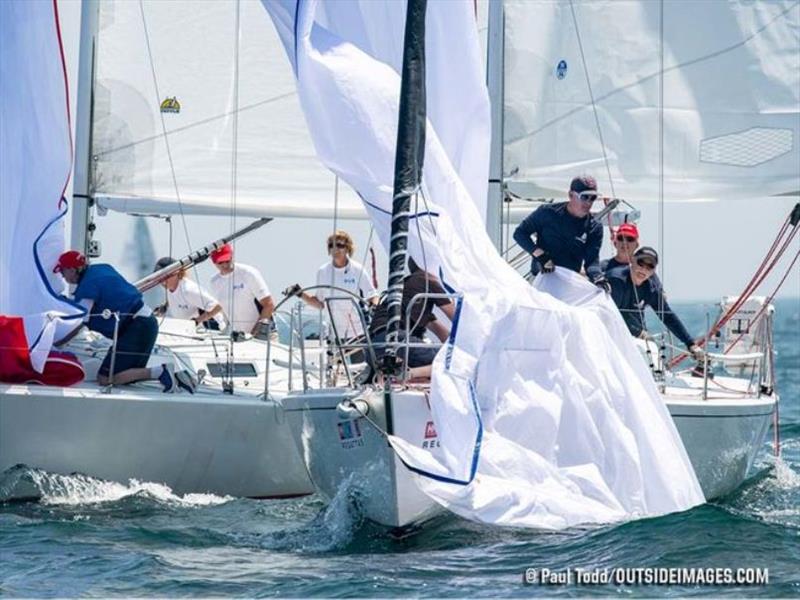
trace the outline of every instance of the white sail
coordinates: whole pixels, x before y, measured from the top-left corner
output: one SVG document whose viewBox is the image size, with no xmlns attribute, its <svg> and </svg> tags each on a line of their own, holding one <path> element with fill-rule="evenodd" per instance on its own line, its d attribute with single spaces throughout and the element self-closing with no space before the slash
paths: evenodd
<svg viewBox="0 0 800 600">
<path fill-rule="evenodd" d="M 334 176 L 318 162 L 300 111 L 291 70 L 271 22 L 259 3 L 228 0 L 134 2 L 115 0 L 100 3 L 92 140 L 92 180 L 99 207 L 134 213 L 183 214 L 233 214 L 241 216 L 330 216 L 334 210 Z M 338 216 L 365 217 L 360 199 L 346 186 L 339 186 Z"/>
<path fill-rule="evenodd" d="M 466 518 L 502 525 L 554 528 L 683 510 L 703 501 L 701 490 L 669 414 L 615 307 L 608 296 L 572 272 L 556 272 L 551 283 L 559 290 L 532 288 L 499 256 L 483 229 L 481 208 L 487 186 L 477 184 L 476 173 L 487 178 L 489 146 L 489 106 L 482 75 L 472 2 L 429 2 L 426 23 L 427 121 L 423 190 L 438 215 L 433 229 L 408 227 L 412 254 L 422 246 L 452 286 L 462 293 L 449 340 L 434 361 L 429 402 L 441 446 L 441 461 L 426 449 L 396 436 L 389 436 L 394 449 L 419 476 L 419 486 L 436 501 Z M 400 81 L 397 65 L 401 56 L 404 2 L 365 0 L 358 2 L 302 2 L 262 0 L 281 33 L 290 59 L 294 61 L 302 103 L 319 155 L 369 201 L 385 209 L 390 207 Z M 572 293 L 568 305 L 553 298 L 553 294 Z M 349 141 L 339 149 L 336 140 Z"/>
<path fill-rule="evenodd" d="M 587 172 L 596 176 L 604 192 L 635 201 L 658 200 L 662 169 L 664 201 L 759 197 L 800 193 L 800 3 L 794 1 L 705 0 L 688 4 L 682 0 L 645 1 L 633 0 L 505 0 L 504 119 L 504 173 L 518 169 L 509 187 L 529 197 L 563 197 L 567 183 L 576 173 Z M 663 131 L 663 157 L 660 140 Z"/>
<path fill-rule="evenodd" d="M 59 296 L 65 287 L 63 279 L 51 271 L 64 247 L 64 216 L 68 208 L 63 198 L 69 177 L 72 160 L 65 64 L 55 3 L 16 1 L 0 2 L 0 125 L 0 315 L 22 316 L 33 368 L 41 373 L 54 337 L 58 339 L 74 326 L 53 316 L 82 313 Z"/>
</svg>

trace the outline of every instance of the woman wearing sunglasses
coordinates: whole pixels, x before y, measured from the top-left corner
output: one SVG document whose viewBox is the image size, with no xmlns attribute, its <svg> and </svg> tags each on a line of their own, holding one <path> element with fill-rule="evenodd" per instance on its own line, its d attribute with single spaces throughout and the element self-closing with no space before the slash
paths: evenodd
<svg viewBox="0 0 800 600">
<path fill-rule="evenodd" d="M 329 301 L 337 334 L 341 340 L 348 340 L 363 335 L 363 326 L 355 305 L 342 292 L 331 288 L 342 288 L 363 299 L 373 306 L 378 303 L 378 294 L 372 283 L 371 279 L 361 264 L 351 258 L 355 249 L 353 239 L 347 231 L 338 230 L 327 238 L 327 249 L 331 259 L 322 265 L 318 271 L 316 285 L 320 286 L 313 295 L 303 291 L 298 294 L 307 304 L 319 309 L 325 309 L 325 298 L 343 298 Z M 300 290 L 299 283 L 288 290 Z"/>
<path fill-rule="evenodd" d="M 611 296 L 619 310 L 631 334 L 637 337 L 647 337 L 644 313 L 645 306 L 650 306 L 664 324 L 688 349 L 693 356 L 698 357 L 702 352 L 668 303 L 660 282 L 654 274 L 658 263 L 658 255 L 655 249 L 645 246 L 635 250 L 631 264 L 611 268 L 606 273 L 611 289 Z"/>
</svg>

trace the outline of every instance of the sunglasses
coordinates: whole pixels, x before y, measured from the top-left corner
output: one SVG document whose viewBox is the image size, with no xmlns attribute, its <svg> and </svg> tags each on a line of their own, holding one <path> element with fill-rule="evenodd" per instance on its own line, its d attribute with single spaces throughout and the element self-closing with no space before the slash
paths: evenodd
<svg viewBox="0 0 800 600">
<path fill-rule="evenodd" d="M 597 193 L 593 191 L 586 191 L 577 193 L 577 195 L 581 201 L 585 202 L 590 203 L 594 202 L 598 197 Z"/>
<path fill-rule="evenodd" d="M 632 243 L 637 241 L 637 238 L 630 236 L 623 236 L 621 235 L 616 237 L 617 242 L 625 242 Z"/>
<path fill-rule="evenodd" d="M 637 260 L 636 262 L 638 266 L 645 268 L 649 270 L 654 270 L 656 269 L 656 265 L 649 261 L 645 260 Z"/>
<path fill-rule="evenodd" d="M 344 242 L 336 242 L 335 244 L 331 243 L 328 244 L 328 249 L 332 249 L 334 246 L 339 249 L 345 249 L 348 245 Z"/>
</svg>

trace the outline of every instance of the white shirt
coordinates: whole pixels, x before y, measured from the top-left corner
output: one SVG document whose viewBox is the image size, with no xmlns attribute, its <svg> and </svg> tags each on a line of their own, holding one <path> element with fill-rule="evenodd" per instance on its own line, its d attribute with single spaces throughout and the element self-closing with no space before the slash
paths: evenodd
<svg viewBox="0 0 800 600">
<path fill-rule="evenodd" d="M 319 268 L 317 276 L 317 285 L 326 285 L 344 289 L 367 300 L 379 296 L 372 283 L 371 279 L 360 263 L 349 258 L 347 265 L 341 268 L 335 267 L 332 262 L 327 262 Z M 349 300 L 331 300 L 330 307 L 338 336 L 342 339 L 352 338 L 363 333 L 360 317 L 354 304 Z M 342 292 L 323 288 L 316 290 L 316 298 L 323 302 L 326 298 L 347 296 Z M 323 312 L 327 315 L 327 310 Z"/>
<path fill-rule="evenodd" d="M 208 291 L 202 288 L 193 280 L 185 277 L 179 281 L 178 285 L 174 291 L 168 291 L 167 297 L 168 301 L 167 316 L 177 318 L 190 319 L 198 316 L 200 310 L 210 312 L 218 303 L 217 299 L 212 296 Z"/>
<path fill-rule="evenodd" d="M 260 313 L 254 301 L 272 295 L 263 277 L 257 269 L 246 264 L 234 263 L 233 272 L 224 275 L 218 272 L 211 278 L 210 285 L 213 294 L 218 298 L 227 319 L 235 331 L 251 332 L 256 323 L 260 318 Z"/>
</svg>

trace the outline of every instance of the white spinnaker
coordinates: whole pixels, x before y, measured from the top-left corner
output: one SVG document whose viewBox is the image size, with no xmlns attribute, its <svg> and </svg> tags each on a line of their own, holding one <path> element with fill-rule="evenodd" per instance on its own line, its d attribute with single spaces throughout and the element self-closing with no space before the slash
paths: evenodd
<svg viewBox="0 0 800 600">
<path fill-rule="evenodd" d="M 531 287 L 500 258 L 484 231 L 480 211 L 487 189 L 472 183 L 488 171 L 489 115 L 471 1 L 429 3 L 426 21 L 428 122 L 423 187 L 431 208 L 440 213 L 433 230 L 423 232 L 425 250 L 464 298 L 450 342 L 435 358 L 431 405 L 445 460 L 438 462 L 426 451 L 391 437 L 395 450 L 422 475 L 419 483 L 434 500 L 467 518 L 504 525 L 551 528 L 682 510 L 703 502 L 702 493 L 677 432 L 614 307 L 604 294 L 570 273 L 555 273 L 546 293 Z M 265 1 L 296 69 L 300 98 L 319 157 L 369 201 L 385 209 L 390 206 L 400 80 L 398 75 L 405 3 L 368 1 L 334 3 Z M 412 252 L 419 252 L 418 232 L 410 226 Z M 572 306 L 559 301 L 553 294 L 569 294 Z M 372 35 L 380 35 L 384 44 L 371 44 Z"/>
<path fill-rule="evenodd" d="M 71 325 L 51 319 L 49 315 L 79 312 L 57 297 L 65 288 L 63 278 L 51 272 L 57 258 L 64 249 L 64 216 L 67 205 L 60 202 L 70 174 L 72 155 L 68 116 L 66 78 L 62 60 L 55 2 L 0 1 L 0 157 L 0 314 L 22 316 L 31 353 L 31 365 L 41 373 L 54 336 L 58 339 Z"/>
<path fill-rule="evenodd" d="M 632 201 L 658 200 L 661 163 L 659 142 L 661 71 L 663 58 L 663 176 L 665 201 L 763 197 L 780 194 L 800 194 L 800 4 L 795 0 L 756 2 L 746 0 L 660 1 L 620 0 L 509 0 L 505 2 L 505 40 L 504 173 L 520 168 L 511 187 L 530 197 L 561 197 L 571 174 L 584 171 L 596 175 L 604 193 L 611 191 L 586 76 L 591 85 L 616 195 Z"/>
<path fill-rule="evenodd" d="M 232 214 L 234 113 L 238 104 L 236 211 L 237 216 L 331 216 L 334 211 L 334 177 L 316 158 L 297 99 L 292 72 L 271 22 L 259 3 L 227 0 L 151 1 L 110 0 L 100 3 L 92 141 L 93 182 L 99 206 L 120 211 L 165 214 Z M 364 217 L 363 204 L 347 185 L 339 186 L 339 216 Z M 238 50 L 238 103 L 234 94 L 237 62 L 235 54 L 237 6 L 239 11 L 240 35 Z M 161 101 L 175 97 L 180 105 L 179 112 L 160 112 Z M 178 192 L 175 185 L 164 133 L 166 129 Z"/>
</svg>

